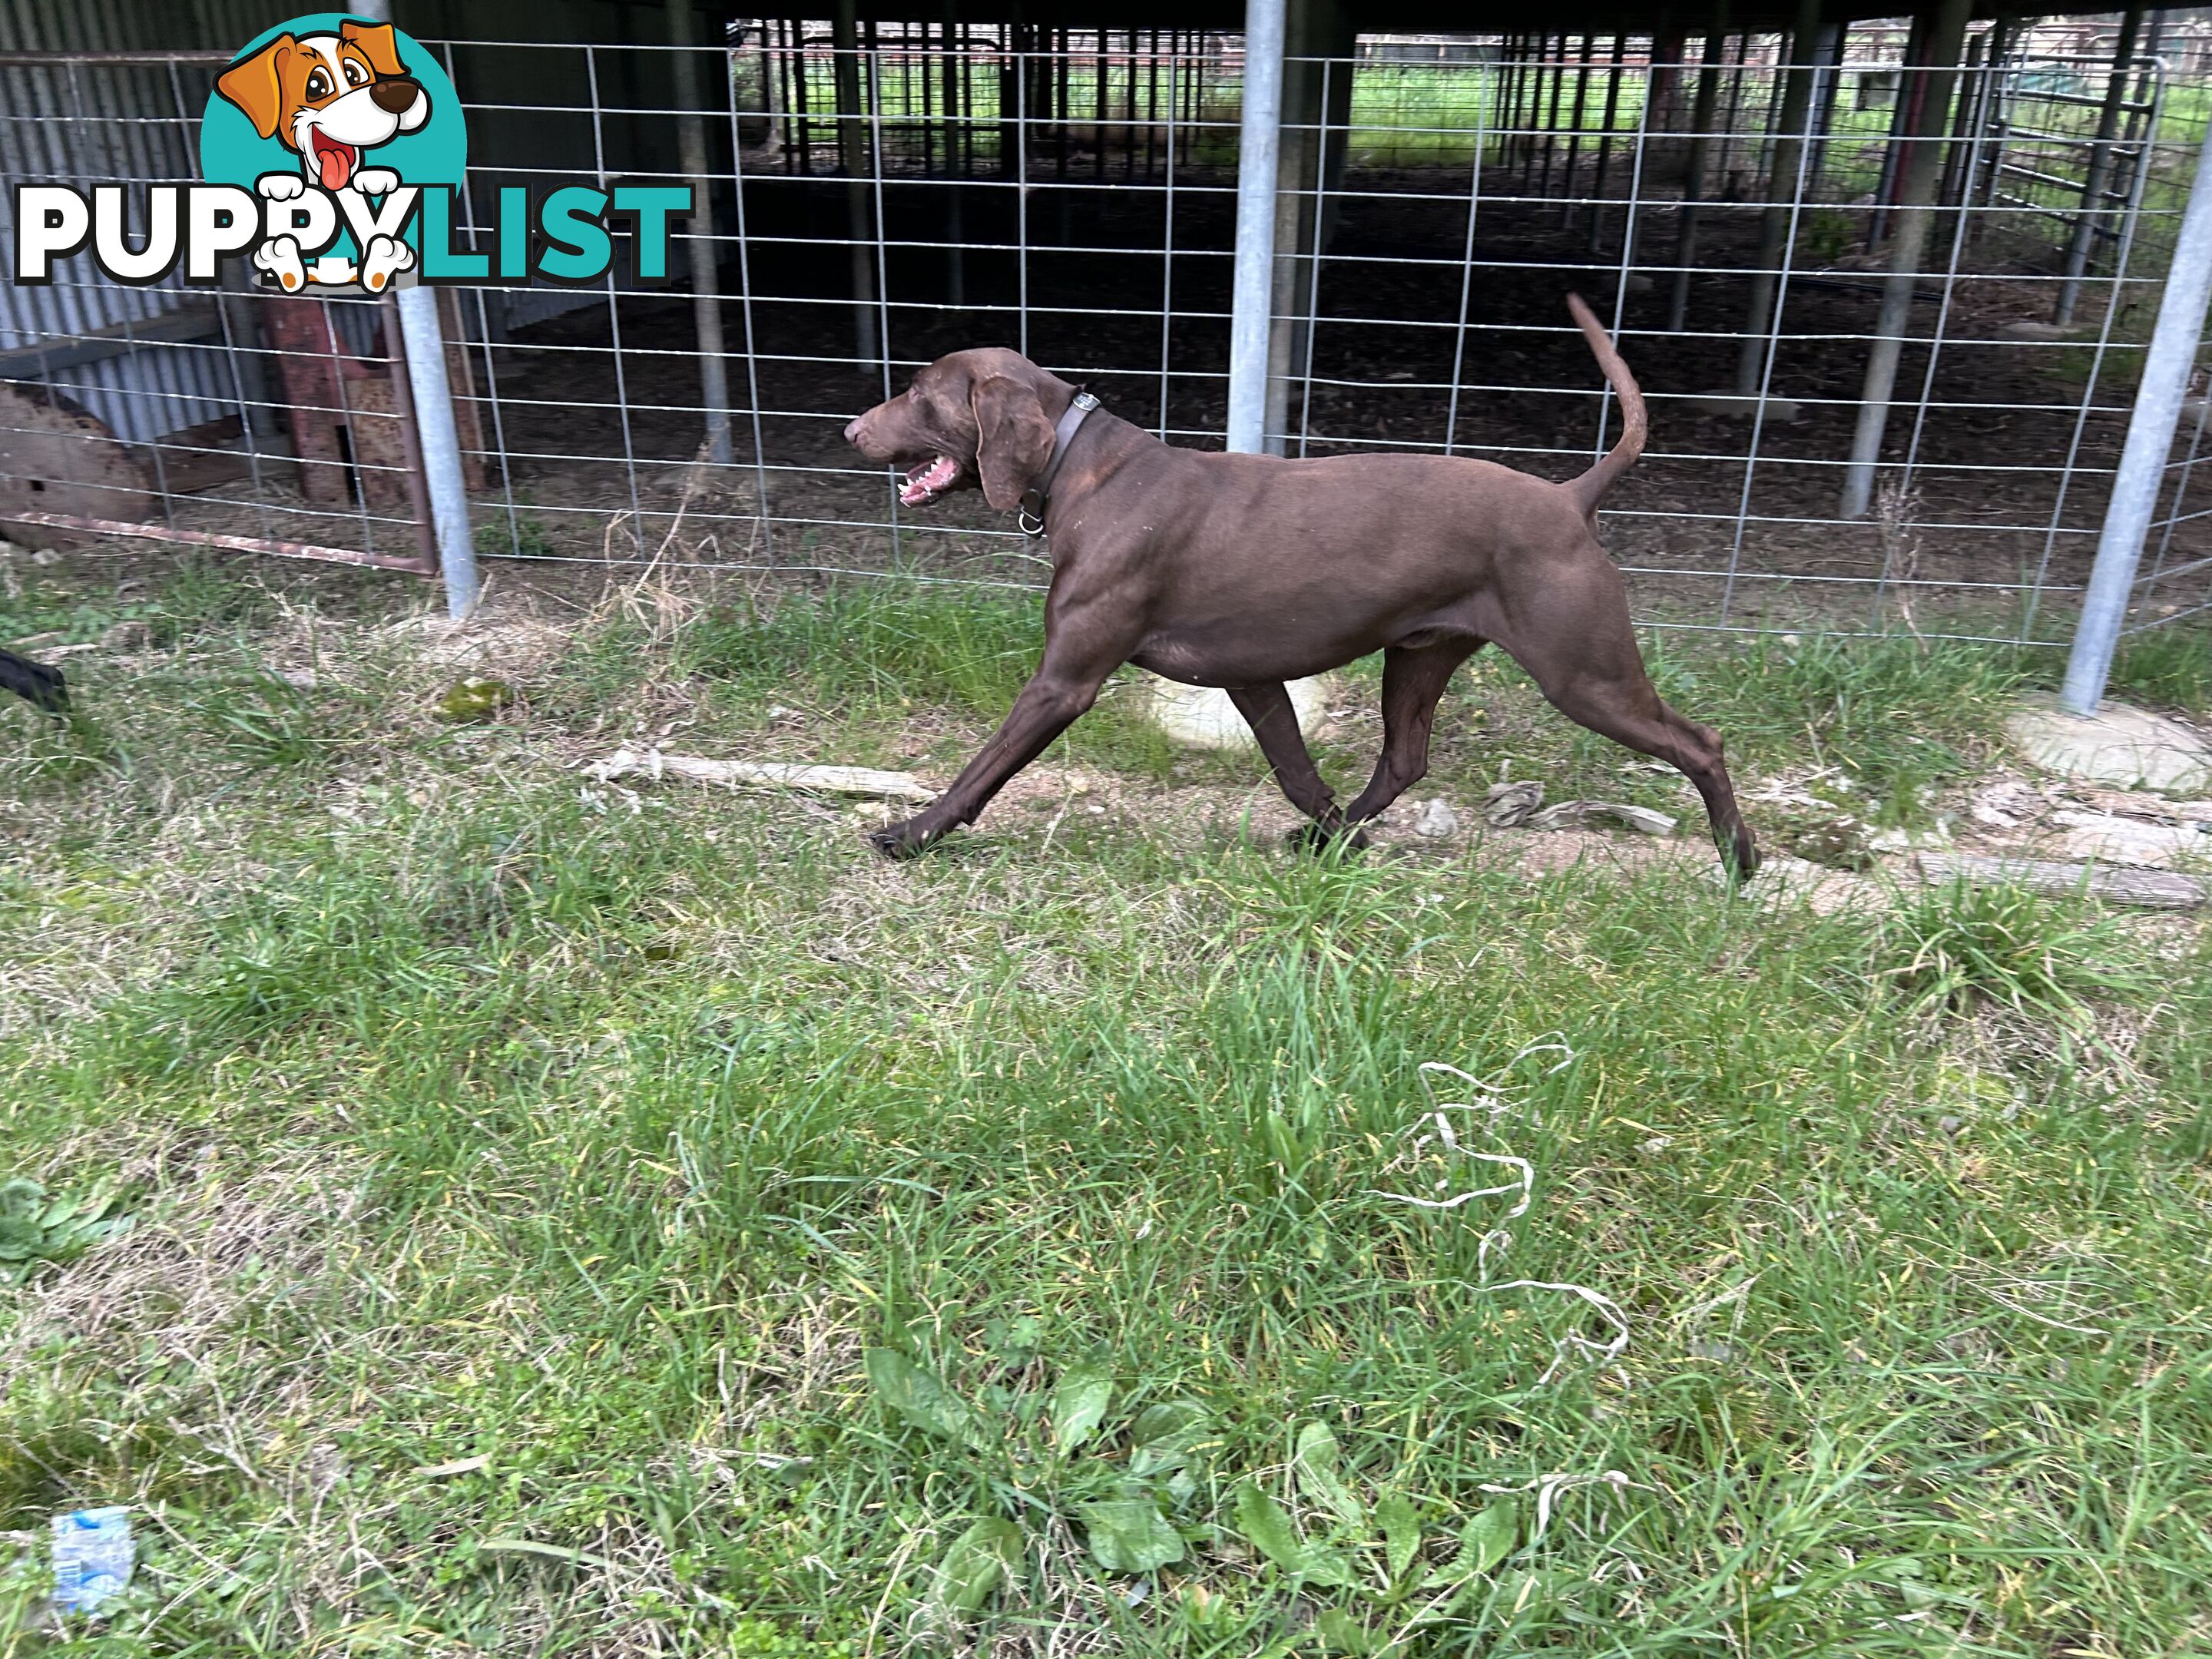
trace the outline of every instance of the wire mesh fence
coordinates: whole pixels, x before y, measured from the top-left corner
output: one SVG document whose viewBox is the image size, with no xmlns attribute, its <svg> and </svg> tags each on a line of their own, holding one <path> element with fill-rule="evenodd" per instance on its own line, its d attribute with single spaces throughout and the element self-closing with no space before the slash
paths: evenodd
<svg viewBox="0 0 2212 1659">
<path fill-rule="evenodd" d="M 1268 425 L 1270 447 L 1306 458 L 1380 448 L 1451 453 L 1565 477 L 1605 448 L 1619 414 L 1562 302 L 1581 291 L 1612 325 L 1651 405 L 1652 445 L 1601 517 L 1647 624 L 1721 629 L 1887 629 L 2057 643 L 2087 574 L 2172 239 L 2211 104 L 2201 64 L 2177 72 L 2152 31 L 2114 21 L 2051 41 L 2014 23 L 1976 27 L 1951 58 L 1921 30 L 1367 40 L 1286 64 Z M 442 299 L 478 550 L 489 557 L 870 574 L 1041 586 L 1045 552 L 968 494 L 917 513 L 841 441 L 844 424 L 937 355 L 975 343 L 1013 346 L 1171 442 L 1218 447 L 1224 432 L 1242 52 L 1234 35 L 935 23 L 900 27 L 763 20 L 701 47 L 429 40 L 465 101 L 472 161 L 457 247 L 483 235 L 502 185 L 697 180 L 713 210 L 680 238 L 678 283 L 579 289 L 489 283 Z M 0 296 L 0 524 L 70 517 L 331 550 L 422 568 L 427 544 L 404 375 L 392 373 L 388 301 L 308 301 L 251 289 L 123 289 L 85 272 Z M 0 157 L 10 178 L 128 184 L 191 178 L 197 125 L 222 54 L 0 54 Z M 2172 459 L 2131 623 L 2151 627 L 2212 603 L 2212 536 L 2197 483 L 2206 407 L 2195 400 Z M 709 407 L 699 301 L 720 336 L 723 395 Z"/>
</svg>

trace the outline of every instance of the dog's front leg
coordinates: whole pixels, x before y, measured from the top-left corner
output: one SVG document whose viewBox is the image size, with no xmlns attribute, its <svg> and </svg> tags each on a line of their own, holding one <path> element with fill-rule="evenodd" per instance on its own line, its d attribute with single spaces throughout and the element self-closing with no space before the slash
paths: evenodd
<svg viewBox="0 0 2212 1659">
<path fill-rule="evenodd" d="M 1048 645 L 1039 670 L 1021 691 L 1000 729 L 942 796 L 916 817 L 873 834 L 870 840 L 885 856 L 914 857 L 951 830 L 972 823 L 1004 784 L 1041 754 L 1066 727 L 1092 706 L 1105 679 L 1138 643 L 1122 607 L 1101 598 L 1086 605 L 1052 605 L 1048 611 Z"/>
<path fill-rule="evenodd" d="M 1045 668 L 1025 685 L 999 730 L 945 793 L 921 814 L 872 835 L 872 844 L 888 857 L 899 858 L 918 854 L 951 830 L 972 823 L 1003 785 L 1043 751 L 1075 720 L 1092 706 L 1110 665 L 1096 676 L 1066 676 Z"/>
</svg>

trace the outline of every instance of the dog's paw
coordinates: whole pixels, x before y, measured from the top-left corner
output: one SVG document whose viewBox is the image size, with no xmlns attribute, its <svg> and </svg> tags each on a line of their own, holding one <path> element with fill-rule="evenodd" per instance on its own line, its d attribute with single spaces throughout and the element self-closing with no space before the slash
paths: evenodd
<svg viewBox="0 0 2212 1659">
<path fill-rule="evenodd" d="M 415 268 L 416 252 L 407 243 L 396 238 L 380 235 L 372 238 L 362 270 L 362 283 L 372 292 L 383 292 L 395 272 Z"/>
<path fill-rule="evenodd" d="M 295 238 L 286 236 L 270 239 L 255 250 L 252 260 L 255 266 L 271 274 L 284 291 L 297 293 L 304 285 L 307 279 L 300 245 Z"/>
<path fill-rule="evenodd" d="M 304 179 L 297 173 L 278 172 L 263 174 L 257 179 L 256 191 L 264 198 L 274 201 L 291 200 L 303 195 L 307 187 Z"/>
<path fill-rule="evenodd" d="M 872 846 L 884 857 L 897 860 L 915 858 L 927 849 L 936 837 L 914 829 L 914 820 L 908 820 L 872 833 L 868 838 Z"/>
<path fill-rule="evenodd" d="M 1292 830 L 1285 836 L 1285 843 L 1293 848 L 1320 855 L 1339 851 L 1364 850 L 1370 843 L 1365 830 L 1356 826 L 1341 826 L 1333 829 L 1309 822 Z"/>
<path fill-rule="evenodd" d="M 1723 870 L 1732 887 L 1738 890 L 1750 884 L 1759 872 L 1764 861 L 1747 831 L 1740 841 L 1717 836 L 1716 839 Z"/>
<path fill-rule="evenodd" d="M 368 167 L 356 172 L 352 181 L 355 188 L 366 196 L 380 197 L 388 194 L 398 187 L 401 180 L 395 170 L 380 167 Z"/>
</svg>

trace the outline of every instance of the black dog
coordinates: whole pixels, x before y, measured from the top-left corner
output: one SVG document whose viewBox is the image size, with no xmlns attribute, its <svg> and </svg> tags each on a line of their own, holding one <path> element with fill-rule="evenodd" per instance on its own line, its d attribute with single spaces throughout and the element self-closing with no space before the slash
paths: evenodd
<svg viewBox="0 0 2212 1659">
<path fill-rule="evenodd" d="M 65 678 L 60 671 L 0 649 L 0 688 L 21 696 L 40 708 L 60 714 L 70 708 Z"/>
</svg>

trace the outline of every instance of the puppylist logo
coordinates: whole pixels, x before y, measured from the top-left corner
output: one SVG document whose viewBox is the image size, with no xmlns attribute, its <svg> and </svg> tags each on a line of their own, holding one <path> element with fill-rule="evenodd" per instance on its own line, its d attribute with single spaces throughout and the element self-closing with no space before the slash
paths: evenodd
<svg viewBox="0 0 2212 1659">
<path fill-rule="evenodd" d="M 630 232 L 638 281 L 668 280 L 670 220 L 692 213 L 692 189 L 669 185 L 501 187 L 493 222 L 473 246 L 454 247 L 467 155 L 461 103 L 436 58 L 393 27 L 329 12 L 297 17 L 258 35 L 218 77 L 200 124 L 201 185 L 19 185 L 15 188 L 13 280 L 24 285 L 50 284 L 60 263 L 84 255 L 110 280 L 143 286 L 181 272 L 189 285 L 214 286 L 224 259 L 248 258 L 262 286 L 288 294 L 380 294 L 396 285 L 539 281 L 573 285 L 603 281 L 614 261 L 616 232 Z M 143 229 L 132 231 L 131 196 L 143 189 Z"/>
</svg>

